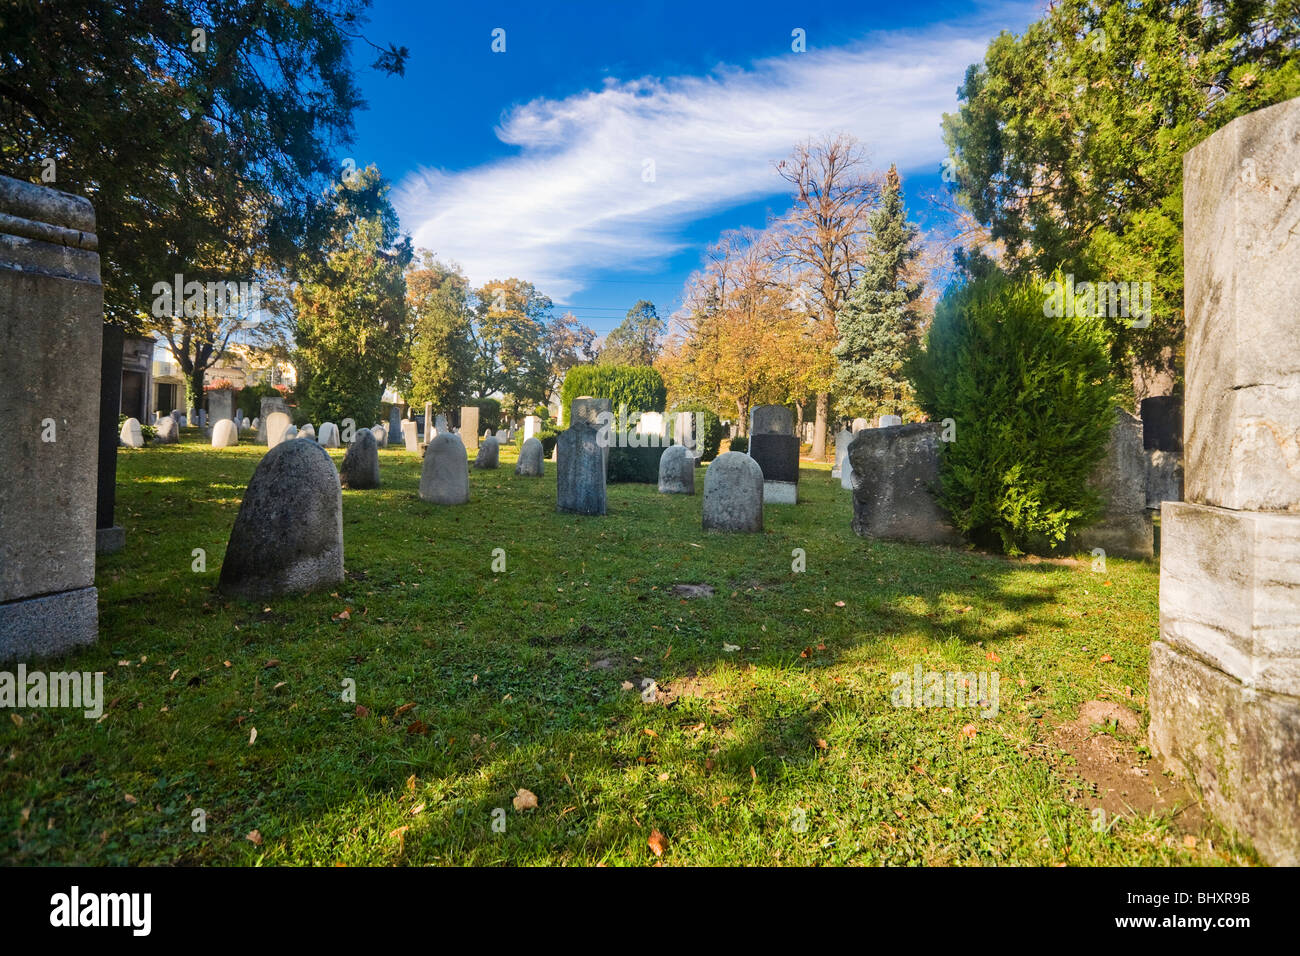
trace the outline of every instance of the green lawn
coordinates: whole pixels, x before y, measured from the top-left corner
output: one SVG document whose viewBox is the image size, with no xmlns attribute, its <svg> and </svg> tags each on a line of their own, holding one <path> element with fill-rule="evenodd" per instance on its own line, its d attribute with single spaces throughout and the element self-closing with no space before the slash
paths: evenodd
<svg viewBox="0 0 1300 956">
<path fill-rule="evenodd" d="M 245 485 L 264 450 L 251 445 L 215 452 L 191 429 L 180 446 L 121 451 L 117 518 L 127 529 L 127 550 L 99 560 L 100 644 L 45 666 L 50 670 L 103 670 L 109 707 L 99 722 L 65 710 L 27 710 L 0 725 L 0 859 L 8 863 L 183 864 L 1202 864 L 1255 862 L 1253 854 L 1214 829 L 1186 841 L 1169 814 L 1128 814 L 1101 833 L 1094 829 L 1087 788 L 1051 741 L 1051 729 L 1094 698 L 1125 702 L 1145 721 L 1148 646 L 1157 633 L 1157 568 L 1113 559 L 1104 575 L 1081 563 L 1022 562 L 969 552 L 866 541 L 851 533 L 849 496 L 824 468 L 804 467 L 798 507 L 768 506 L 762 536 L 702 533 L 699 496 L 660 496 L 652 485 L 611 485 L 606 518 L 557 515 L 553 462 L 543 480 L 514 477 L 515 448 L 505 448 L 500 471 L 473 472 L 470 505 L 443 509 L 418 500 L 419 458 L 396 448 L 381 451 L 382 489 L 343 492 L 347 580 L 334 591 L 249 605 L 215 593 L 221 558 Z M 999 671 L 1000 712 L 991 720 L 970 709 L 892 707 L 892 671 Z M 712 585 L 714 596 L 684 599 L 669 592 L 676 583 Z M 536 795 L 537 808 L 517 813 L 511 800 L 522 787 Z M 660 861 L 647 844 L 656 829 L 667 845 Z M 806 572 L 792 572 L 794 548 L 806 550 Z M 206 549 L 206 571 L 192 571 L 194 548 Z M 647 677 L 658 683 L 651 703 L 638 690 Z M 1124 743 L 1141 761 L 1142 730 Z M 206 833 L 193 830 L 194 809 L 206 812 Z M 341 699 L 345 680 L 355 681 L 356 703 Z M 505 571 L 493 572 L 494 549 L 505 549 Z"/>
</svg>

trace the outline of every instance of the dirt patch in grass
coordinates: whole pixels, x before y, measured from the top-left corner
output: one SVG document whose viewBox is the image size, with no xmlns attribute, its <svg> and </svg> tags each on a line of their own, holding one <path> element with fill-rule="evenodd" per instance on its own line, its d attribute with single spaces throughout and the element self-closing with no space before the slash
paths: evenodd
<svg viewBox="0 0 1300 956">
<path fill-rule="evenodd" d="M 1198 835 L 1206 831 L 1206 820 L 1199 802 L 1191 792 L 1168 776 L 1161 761 L 1138 751 L 1140 722 L 1137 714 L 1119 703 L 1103 700 L 1091 700 L 1081 706 L 1079 716 L 1074 720 L 1056 725 L 1051 732 L 1051 742 L 1056 750 L 1063 751 L 1075 760 L 1073 765 L 1057 760 L 1057 769 L 1065 775 L 1082 778 L 1085 786 L 1068 798 L 1073 802 L 1080 800 L 1091 810 L 1100 807 L 1105 810 L 1107 821 L 1116 816 L 1146 816 L 1156 813 L 1168 813 L 1180 833 Z"/>
</svg>

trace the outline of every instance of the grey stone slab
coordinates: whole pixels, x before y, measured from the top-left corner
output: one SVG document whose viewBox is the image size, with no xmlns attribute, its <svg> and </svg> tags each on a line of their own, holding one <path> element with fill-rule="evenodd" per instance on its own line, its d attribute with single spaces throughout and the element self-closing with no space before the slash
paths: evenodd
<svg viewBox="0 0 1300 956">
<path fill-rule="evenodd" d="M 480 470 L 496 469 L 499 465 L 499 440 L 494 437 L 488 437 L 483 440 L 478 450 L 473 467 Z"/>
<path fill-rule="evenodd" d="M 156 427 L 155 444 L 176 444 L 179 440 L 179 429 L 174 418 L 168 416 L 160 417 Z"/>
<path fill-rule="evenodd" d="M 853 531 L 864 537 L 938 544 L 957 545 L 963 541 L 937 502 L 941 425 L 937 423 L 918 423 L 881 429 L 864 429 L 855 435 L 849 447 L 847 467 L 851 467 L 853 476 Z"/>
<path fill-rule="evenodd" d="M 439 434 L 427 444 L 422 465 L 419 493 L 420 499 L 442 505 L 460 505 L 469 502 L 469 465 L 466 448 L 459 435 L 449 432 Z"/>
<path fill-rule="evenodd" d="M 519 454 L 515 471 L 516 475 L 528 477 L 542 477 L 544 473 L 544 447 L 538 438 L 529 436 L 524 441 Z"/>
<path fill-rule="evenodd" d="M 467 452 L 477 452 L 478 439 L 480 424 L 480 409 L 476 406 L 461 407 L 459 432 L 466 447 Z"/>
<path fill-rule="evenodd" d="M 267 417 L 265 430 L 267 443 L 269 448 L 274 448 L 286 439 L 286 434 L 292 423 L 290 416 L 284 412 L 273 411 Z"/>
<path fill-rule="evenodd" d="M 1153 557 L 1154 533 L 1150 516 L 1147 510 L 1147 471 L 1140 419 L 1123 409 L 1117 409 L 1105 455 L 1090 477 L 1089 482 L 1100 494 L 1103 502 L 1103 511 L 1099 520 L 1077 534 L 1077 548 L 1089 551 L 1100 547 L 1109 555 L 1143 559 Z"/>
<path fill-rule="evenodd" d="M 223 419 L 216 422 L 213 429 L 212 442 L 212 447 L 217 448 L 229 447 L 238 445 L 238 431 L 231 419 Z"/>
<path fill-rule="evenodd" d="M 748 454 L 758 463 L 766 481 L 780 482 L 797 484 L 799 477 L 799 439 L 792 435 L 785 435 L 768 432 L 761 432 L 750 435 Z"/>
<path fill-rule="evenodd" d="M 343 487 L 356 490 L 377 488 L 380 484 L 380 475 L 378 451 L 378 444 L 371 430 L 358 429 L 348 449 L 340 466 L 340 482 Z"/>
<path fill-rule="evenodd" d="M 341 444 L 338 426 L 332 422 L 323 422 L 318 439 L 318 443 L 325 448 L 340 448 Z"/>
<path fill-rule="evenodd" d="M 0 603 L 0 664 L 15 661 L 28 662 L 65 653 L 95 643 L 97 636 L 97 591 L 93 586 Z"/>
<path fill-rule="evenodd" d="M 684 494 L 693 495 L 695 491 L 694 473 L 695 469 L 695 459 L 682 445 L 671 445 L 663 451 L 659 461 L 658 492 L 668 494 Z"/>
<path fill-rule="evenodd" d="M 1184 470 L 1181 453 L 1152 449 L 1148 449 L 1144 452 L 1146 460 L 1146 502 L 1148 510 L 1159 509 L 1164 501 L 1183 501 Z"/>
<path fill-rule="evenodd" d="M 795 436 L 793 411 L 789 407 L 780 405 L 760 405 L 752 408 L 750 416 L 750 440 L 759 435 L 772 435 Z"/>
<path fill-rule="evenodd" d="M 268 418 L 273 413 L 283 413 L 288 419 L 290 410 L 286 401 L 280 397 L 265 397 L 260 400 L 260 415 L 255 419 L 253 424 L 258 430 L 257 443 L 264 444 L 269 444 L 268 425 Z"/>
<path fill-rule="evenodd" d="M 727 452 L 720 455 L 709 464 L 705 474 L 702 507 L 702 529 L 730 532 L 754 533 L 763 531 L 763 474 L 757 463 L 745 453 Z"/>
<path fill-rule="evenodd" d="M 589 515 L 606 515 L 606 456 L 609 448 L 598 443 L 596 429 L 588 425 L 582 399 L 572 402 L 574 424 L 560 433 L 556 446 L 557 460 L 557 511 Z"/>
<path fill-rule="evenodd" d="M 122 424 L 119 436 L 119 440 L 122 445 L 132 448 L 143 448 L 144 442 L 140 422 L 134 418 L 129 418 Z"/>
</svg>

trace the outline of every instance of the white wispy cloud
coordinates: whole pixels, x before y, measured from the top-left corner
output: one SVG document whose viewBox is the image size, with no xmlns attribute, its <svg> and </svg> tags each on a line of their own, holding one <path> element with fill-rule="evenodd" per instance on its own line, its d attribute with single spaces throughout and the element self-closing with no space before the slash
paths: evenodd
<svg viewBox="0 0 1300 956">
<path fill-rule="evenodd" d="M 605 269 L 650 269 L 683 247 L 683 226 L 743 203 L 772 196 L 777 207 L 785 187 L 772 166 L 798 142 L 828 132 L 849 131 L 865 143 L 876 166 L 896 162 L 902 171 L 937 169 L 944 155 L 939 118 L 956 107 L 956 90 L 968 65 L 981 59 L 990 37 L 1003 27 L 1019 28 L 1033 16 L 1033 7 L 1022 4 L 923 29 L 874 34 L 835 48 L 819 48 L 813 37 L 808 52 L 764 59 L 742 67 L 722 65 L 705 76 L 647 77 L 606 83 L 605 87 L 559 99 L 537 99 L 507 111 L 496 132 L 502 142 L 518 147 L 518 154 L 459 172 L 425 168 L 404 178 L 394 190 L 395 206 L 416 244 L 462 264 L 473 283 L 508 275 L 527 278 L 559 302 L 585 286 L 585 278 Z M 647 161 L 654 161 L 654 182 L 643 181 Z"/>
</svg>

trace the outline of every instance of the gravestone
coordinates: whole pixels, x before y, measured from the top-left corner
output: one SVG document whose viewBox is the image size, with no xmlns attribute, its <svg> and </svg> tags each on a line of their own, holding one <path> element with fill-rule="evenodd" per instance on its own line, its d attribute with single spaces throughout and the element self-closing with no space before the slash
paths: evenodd
<svg viewBox="0 0 1300 956">
<path fill-rule="evenodd" d="M 123 423 L 120 430 L 119 439 L 122 445 L 132 448 L 142 448 L 144 443 L 141 426 L 138 420 L 134 418 L 127 418 Z"/>
<path fill-rule="evenodd" d="M 340 485 L 352 489 L 371 489 L 380 486 L 378 444 L 371 430 L 358 429 L 345 455 L 340 468 Z"/>
<path fill-rule="evenodd" d="M 388 423 L 386 429 L 386 437 L 390 438 L 395 441 L 397 436 L 402 434 L 402 417 L 400 408 L 395 405 L 390 407 L 390 414 Z"/>
<path fill-rule="evenodd" d="M 155 444 L 176 444 L 179 439 L 179 429 L 174 418 L 168 416 L 159 418 L 156 428 Z"/>
<path fill-rule="evenodd" d="M 299 437 L 299 433 L 297 427 L 291 424 L 287 429 L 285 429 L 284 435 L 282 440 L 287 441 Z"/>
<path fill-rule="evenodd" d="M 1266 863 L 1283 866 L 1300 865 L 1300 509 L 1300 467 L 1296 466 L 1300 428 L 1300 270 L 1297 266 L 1297 239 L 1300 226 L 1300 97 L 1236 118 L 1184 155 L 1184 237 L 1186 340 L 1184 440 L 1185 502 L 1165 502 L 1161 507 L 1160 640 L 1152 645 L 1149 699 L 1151 749 L 1196 786 L 1203 804 L 1224 825 L 1249 839 Z"/>
<path fill-rule="evenodd" d="M 476 406 L 461 407 L 459 433 L 466 444 L 467 452 L 476 452 L 479 438 L 480 416 L 480 409 Z"/>
<path fill-rule="evenodd" d="M 480 446 L 474 462 L 474 468 L 480 470 L 496 469 L 499 465 L 499 439 L 492 437 L 486 437 Z"/>
<path fill-rule="evenodd" d="M 678 412 L 673 415 L 673 443 L 684 446 L 694 459 L 698 460 L 702 457 L 703 451 L 702 445 L 696 432 L 696 425 L 695 412 Z"/>
<path fill-rule="evenodd" d="M 1107 554 L 1139 559 L 1152 557 L 1154 536 L 1151 516 L 1147 511 L 1147 479 L 1146 460 L 1142 447 L 1141 420 L 1127 411 L 1117 408 L 1105 456 L 1089 478 L 1089 484 L 1099 492 L 1103 501 L 1102 518 L 1077 534 L 1077 547 L 1088 551 L 1101 547 Z"/>
<path fill-rule="evenodd" d="M 233 420 L 241 427 L 243 427 L 243 423 L 246 421 L 246 417 L 243 412 L 242 408 L 237 408 L 235 416 Z"/>
<path fill-rule="evenodd" d="M 460 505 L 469 502 L 469 483 L 467 451 L 459 435 L 449 432 L 437 434 L 427 445 L 422 466 L 419 490 L 419 496 L 423 500 L 442 505 Z"/>
<path fill-rule="evenodd" d="M 285 440 L 285 434 L 292 424 L 290 416 L 286 412 L 272 411 L 267 417 L 264 429 L 268 446 L 274 448 Z"/>
<path fill-rule="evenodd" d="M 260 416 L 254 420 L 254 426 L 258 428 L 258 436 L 257 440 L 259 444 L 268 444 L 269 440 L 268 429 L 268 419 L 270 414 L 277 412 L 289 417 L 289 408 L 287 402 L 281 397 L 263 397 L 260 402 Z"/>
<path fill-rule="evenodd" d="M 1183 452 L 1183 404 L 1180 396 L 1165 395 L 1149 397 L 1142 400 L 1139 405 L 1143 429 L 1143 446 L 1145 450 L 1157 450 L 1179 453 Z"/>
<path fill-rule="evenodd" d="M 435 416 L 434 425 L 436 432 L 440 434 L 451 431 L 449 424 L 444 414 L 439 413 Z"/>
<path fill-rule="evenodd" d="M 1182 455 L 1175 452 L 1150 449 L 1144 452 L 1145 460 L 1145 475 L 1146 507 L 1150 510 L 1159 510 L 1163 502 L 1170 501 L 1174 502 L 1183 500 L 1184 474 Z"/>
<path fill-rule="evenodd" d="M 402 422 L 402 434 L 406 450 L 411 453 L 419 453 L 419 432 L 417 423 L 413 420 L 407 419 Z"/>
<path fill-rule="evenodd" d="M 219 590 L 226 595 L 257 600 L 335 585 L 344 579 L 342 500 L 339 477 L 328 454 L 315 442 L 299 439 L 280 443 L 264 455 L 250 480 L 233 527 L 220 572 Z"/>
<path fill-rule="evenodd" d="M 763 528 L 763 504 L 764 480 L 761 468 L 749 455 L 738 452 L 727 452 L 720 455 L 710 463 L 705 474 L 702 507 L 702 529 L 732 532 L 761 532 Z"/>
<path fill-rule="evenodd" d="M 427 445 L 436 434 L 445 432 L 447 429 L 443 428 L 435 423 L 432 403 L 426 403 L 424 414 L 424 441 Z"/>
<path fill-rule="evenodd" d="M 207 393 L 209 419 L 214 423 L 226 419 L 235 420 L 235 392 L 230 389 L 217 389 Z"/>
<path fill-rule="evenodd" d="M 519 455 L 515 472 L 517 476 L 534 477 L 542 477 L 544 473 L 544 450 L 541 441 L 535 437 L 529 437 L 524 440 Z"/>
<path fill-rule="evenodd" d="M 542 420 L 537 416 L 531 415 L 525 417 L 524 421 L 523 432 L 525 442 L 529 438 L 539 436 L 542 429 Z"/>
<path fill-rule="evenodd" d="M 217 448 L 229 447 L 238 445 L 238 433 L 231 419 L 221 419 L 214 425 L 211 443 L 212 447 Z"/>
<path fill-rule="evenodd" d="M 570 427 L 561 432 L 556 444 L 557 466 L 557 511 L 590 515 L 606 515 L 606 466 L 608 447 L 598 440 L 598 432 L 611 411 L 611 402 L 607 399 L 582 397 L 572 400 L 570 411 L 572 421 Z"/>
<path fill-rule="evenodd" d="M 658 492 L 668 494 L 686 494 L 693 495 L 695 491 L 694 477 L 695 460 L 682 445 L 673 445 L 664 450 L 659 460 Z"/>
<path fill-rule="evenodd" d="M 0 661 L 31 661 L 95 642 L 97 635 L 97 592 L 94 586 L 104 320 L 94 211 L 86 199 L 0 175 L 0 420 L 6 429 L 0 452 Z M 108 436 L 116 448 L 117 415 L 114 409 Z"/>
<path fill-rule="evenodd" d="M 832 478 L 840 478 L 842 487 L 848 490 L 852 490 L 851 466 L 848 462 L 848 449 L 853 437 L 852 433 L 847 429 L 843 429 L 835 436 L 835 463 L 832 473 Z"/>
<path fill-rule="evenodd" d="M 882 428 L 902 426 L 903 422 L 902 418 L 897 415 L 890 414 L 888 415 L 881 415 L 879 419 L 879 427 Z"/>
<path fill-rule="evenodd" d="M 387 447 L 387 429 L 381 424 L 375 424 L 370 430 L 378 448 L 383 448 Z"/>
<path fill-rule="evenodd" d="M 861 537 L 937 544 L 959 545 L 963 542 L 936 500 L 935 491 L 939 483 L 939 463 L 942 428 L 941 423 L 917 423 L 878 429 L 864 429 L 852 437 L 845 468 L 852 471 L 853 509 L 852 528 Z"/>
<path fill-rule="evenodd" d="M 761 405 L 753 407 L 751 414 L 748 455 L 757 462 L 764 477 L 764 492 L 763 499 L 765 504 L 797 504 L 799 469 L 799 439 L 794 433 L 794 416 L 790 407 L 775 405 Z"/>
<path fill-rule="evenodd" d="M 339 432 L 337 425 L 332 422 L 323 422 L 320 431 L 318 441 L 323 448 L 337 448 L 341 447 Z"/>
<path fill-rule="evenodd" d="M 870 427 L 868 421 L 864 418 L 859 417 L 853 420 L 851 426 L 852 433 L 855 434 Z"/>
<path fill-rule="evenodd" d="M 314 426 L 310 423 L 305 423 L 298 431 L 297 437 L 304 438 L 316 439 L 316 434 Z"/>
<path fill-rule="evenodd" d="M 260 418 L 255 416 L 250 424 L 251 429 L 259 433 L 259 439 L 260 441 L 261 429 L 261 422 Z"/>
</svg>

